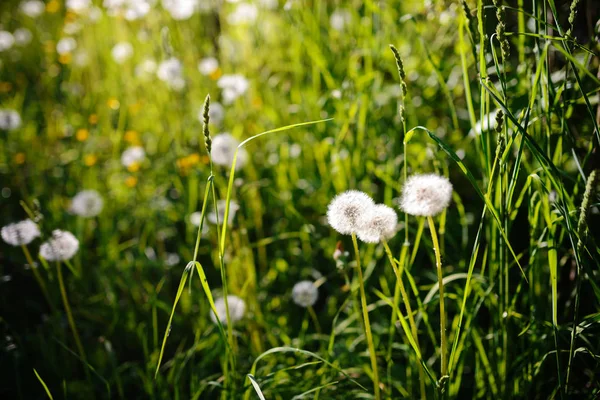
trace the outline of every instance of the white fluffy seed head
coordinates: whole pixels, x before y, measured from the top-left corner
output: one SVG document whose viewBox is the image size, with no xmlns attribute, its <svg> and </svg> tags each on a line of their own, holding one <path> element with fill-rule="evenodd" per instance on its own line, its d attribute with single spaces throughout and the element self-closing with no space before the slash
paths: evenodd
<svg viewBox="0 0 600 400">
<path fill-rule="evenodd" d="M 0 130 L 12 131 L 19 128 L 22 124 L 21 116 L 16 110 L 8 109 L 0 109 Z"/>
<path fill-rule="evenodd" d="M 121 157 L 121 162 L 123 166 L 128 167 L 136 163 L 142 162 L 145 158 L 145 152 L 143 147 L 137 146 L 127 148 L 122 154 Z"/>
<path fill-rule="evenodd" d="M 314 305 L 318 299 L 318 290 L 312 281 L 305 280 L 299 282 L 295 284 L 292 290 L 292 298 L 295 303 L 300 306 L 305 308 Z"/>
<path fill-rule="evenodd" d="M 226 204 L 227 204 L 226 200 L 217 200 L 218 222 L 217 220 L 217 216 L 214 211 L 214 206 L 211 202 L 210 208 L 211 210 L 206 217 L 210 223 L 215 224 L 219 223 L 221 225 L 223 222 L 225 214 Z M 236 213 L 240 207 L 235 201 L 231 200 L 230 203 L 228 219 L 228 225 L 232 224 Z"/>
<path fill-rule="evenodd" d="M 445 177 L 434 174 L 420 174 L 409 177 L 402 190 L 402 196 L 400 200 L 400 208 L 406 213 L 417 216 L 433 216 L 438 214 L 449 206 L 452 196 L 453 188 L 449 180 Z"/>
<path fill-rule="evenodd" d="M 30 218 L 22 221 L 4 226 L 1 230 L 1 237 L 6 243 L 12 246 L 28 245 L 30 243 L 36 238 L 40 236 L 40 232 L 38 226 Z"/>
<path fill-rule="evenodd" d="M 391 208 L 383 204 L 379 204 L 372 207 L 368 212 L 364 214 L 360 220 L 357 235 L 360 240 L 367 243 L 377 243 L 383 240 L 387 240 L 395 236 L 398 220 L 396 212 Z"/>
<path fill-rule="evenodd" d="M 45 242 L 40 247 L 40 255 L 48 261 L 65 261 L 71 259 L 77 252 L 79 248 L 79 242 L 72 233 L 56 229 L 52 233 L 52 237 Z"/>
<path fill-rule="evenodd" d="M 240 142 L 228 133 L 222 133 L 213 137 L 212 139 L 211 158 L 214 164 L 226 167 L 231 167 L 234 157 L 234 156 Z M 236 171 L 242 168 L 247 163 L 247 151 L 242 147 L 238 152 L 235 169 Z"/>
<path fill-rule="evenodd" d="M 244 301 L 240 297 L 233 295 L 228 295 L 227 300 L 229 311 L 230 320 L 233 325 L 243 319 L 246 309 L 246 305 Z M 215 301 L 215 307 L 217 311 L 220 322 L 224 325 L 227 325 L 227 317 L 225 304 L 225 300 L 222 296 Z M 212 310 L 210 316 L 213 323 L 217 323 L 217 318 Z"/>
<path fill-rule="evenodd" d="M 368 195 L 363 192 L 355 190 L 350 190 L 336 196 L 328 205 L 327 216 L 328 223 L 337 231 L 342 234 L 347 234 L 356 233 L 359 229 L 360 219 L 374 206 L 374 202 Z"/>
<path fill-rule="evenodd" d="M 82 190 L 73 197 L 69 211 L 74 214 L 82 217 L 89 218 L 97 216 L 102 211 L 104 203 L 101 195 L 96 190 Z"/>
</svg>

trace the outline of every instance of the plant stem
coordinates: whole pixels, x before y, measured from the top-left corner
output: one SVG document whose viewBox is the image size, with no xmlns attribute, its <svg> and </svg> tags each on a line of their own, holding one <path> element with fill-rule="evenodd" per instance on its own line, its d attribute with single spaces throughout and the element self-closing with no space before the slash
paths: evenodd
<svg viewBox="0 0 600 400">
<path fill-rule="evenodd" d="M 420 352 L 420 346 L 418 340 L 418 332 L 409 300 L 409 298 L 402 280 L 402 270 L 398 269 L 387 241 L 383 240 L 383 244 L 390 263 L 391 264 L 397 279 L 404 305 L 406 309 L 413 338 L 417 346 L 417 348 Z M 418 369 L 420 385 L 420 389 L 421 399 L 426 400 L 425 379 L 423 368 L 419 364 Z"/>
<path fill-rule="evenodd" d="M 374 343 L 368 314 L 367 303 L 361 266 L 357 240 L 355 233 L 352 233 L 352 238 L 355 254 L 357 266 L 359 284 L 361 300 L 362 311 L 364 322 L 365 333 L 367 341 L 370 359 L 373 372 L 373 378 L 375 398 L 377 400 L 381 400 L 379 381 L 377 362 Z"/>
<path fill-rule="evenodd" d="M 434 222 L 432 216 L 427 217 L 432 239 L 436 261 L 436 265 L 438 278 L 439 292 L 440 316 L 440 330 L 441 352 L 441 380 L 448 375 L 447 352 L 446 327 L 446 319 L 444 303 L 444 289 L 441 257 L 439 244 Z M 443 390 L 442 386 L 441 390 Z"/>
<path fill-rule="evenodd" d="M 87 365 L 87 360 L 84 349 L 79 336 L 72 314 L 67 295 L 62 272 L 61 263 L 57 261 L 57 273 L 61 295 L 63 303 L 69 324 L 73 334 L 80 357 L 84 364 L 84 369 L 89 380 L 89 373 Z"/>
<path fill-rule="evenodd" d="M 48 303 L 51 310 L 53 313 L 55 310 L 54 303 L 52 302 L 48 292 L 44 281 L 38 271 L 29 251 L 25 245 L 22 245 L 22 250 L 26 258 L 26 259 L 30 266 L 33 274 L 40 287 L 45 298 Z"/>
</svg>

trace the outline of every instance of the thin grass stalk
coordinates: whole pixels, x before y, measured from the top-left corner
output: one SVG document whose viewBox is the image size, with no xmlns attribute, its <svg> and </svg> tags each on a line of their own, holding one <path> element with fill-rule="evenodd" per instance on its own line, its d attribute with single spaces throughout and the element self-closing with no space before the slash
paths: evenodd
<svg viewBox="0 0 600 400">
<path fill-rule="evenodd" d="M 52 312 L 54 312 L 55 308 L 54 304 L 51 300 L 50 296 L 45 283 L 43 279 L 39 273 L 31 255 L 28 249 L 25 245 L 21 245 L 21 247 L 26 259 L 30 266 L 35 279 L 38 283 L 47 302 Z"/>
<path fill-rule="evenodd" d="M 74 337 L 79 356 L 85 365 L 84 364 L 84 369 L 88 380 L 90 380 L 90 376 L 87 365 L 87 358 L 73 317 L 66 290 L 60 261 L 56 263 L 57 269 L 57 273 L 61 295 L 68 321 L 70 327 Z"/>
<path fill-rule="evenodd" d="M 393 257 L 392 253 L 386 240 L 382 240 L 383 244 L 390 263 L 393 269 L 397 279 L 397 283 L 401 292 L 404 305 L 406 309 L 412 334 L 417 348 L 420 353 L 420 347 L 418 339 L 418 332 L 409 298 L 402 280 L 402 270 L 397 269 L 396 262 Z M 421 399 L 425 400 L 426 398 L 425 378 L 423 369 L 419 364 L 418 368 L 420 392 Z"/>
<path fill-rule="evenodd" d="M 439 244 L 434 221 L 432 217 L 428 216 L 427 218 L 431 234 L 435 255 L 439 289 L 440 321 L 441 365 L 441 375 L 439 385 L 440 396 L 444 391 L 444 387 L 448 378 L 447 348 L 446 331 L 446 318 L 444 300 L 444 288 L 441 257 Z"/>
<path fill-rule="evenodd" d="M 357 266 L 359 284 L 362 310 L 365 332 L 371 364 L 373 375 L 374 392 L 376 400 L 381 400 L 378 370 L 375 349 L 368 312 L 368 305 L 366 297 L 359 251 L 356 235 L 353 231 L 352 238 Z"/>
</svg>

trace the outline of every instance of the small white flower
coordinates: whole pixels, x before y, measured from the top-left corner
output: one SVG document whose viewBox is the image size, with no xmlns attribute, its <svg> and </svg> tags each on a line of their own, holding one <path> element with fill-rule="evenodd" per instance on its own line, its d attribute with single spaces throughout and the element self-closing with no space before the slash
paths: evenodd
<svg viewBox="0 0 600 400">
<path fill-rule="evenodd" d="M 143 148 L 139 146 L 136 146 L 127 148 L 122 154 L 121 157 L 121 162 L 123 166 L 128 167 L 134 164 L 134 163 L 138 163 L 142 162 L 145 158 L 145 152 Z"/>
<path fill-rule="evenodd" d="M 202 214 L 198 211 L 193 213 L 189 215 L 189 221 L 193 226 L 198 227 L 199 227 Z M 209 230 L 208 224 L 206 222 L 206 218 L 205 220 L 202 227 L 202 236 L 208 234 Z"/>
<path fill-rule="evenodd" d="M 305 280 L 299 282 L 294 285 L 292 292 L 292 298 L 295 303 L 300 306 L 305 308 L 314 305 L 318 299 L 318 290 L 312 281 Z"/>
<path fill-rule="evenodd" d="M 9 109 L 0 109 L 0 130 L 11 131 L 17 129 L 21 126 L 22 122 L 20 114 L 17 111 Z"/>
<path fill-rule="evenodd" d="M 83 217 L 89 218 L 97 216 L 103 209 L 104 202 L 100 194 L 95 190 L 83 190 L 76 194 L 71 201 L 71 205 L 69 211 L 74 214 Z"/>
<path fill-rule="evenodd" d="M 56 49 L 59 54 L 62 55 L 71 53 L 77 47 L 77 43 L 74 38 L 68 37 L 66 37 L 61 39 L 57 42 Z"/>
<path fill-rule="evenodd" d="M 213 57 L 207 57 L 200 60 L 198 67 L 199 70 L 202 75 L 209 75 L 216 71 L 219 67 L 219 63 L 217 59 Z"/>
<path fill-rule="evenodd" d="M 133 47 L 130 43 L 126 42 L 122 42 L 115 45 L 112 49 L 111 54 L 116 63 L 121 64 L 123 63 L 131 57 L 133 53 Z"/>
<path fill-rule="evenodd" d="M 45 242 L 40 247 L 40 255 L 48 261 L 65 261 L 71 259 L 77 252 L 79 248 L 79 242 L 72 233 L 56 229 L 52 233 L 52 237 Z"/>
<path fill-rule="evenodd" d="M 13 36 L 10 32 L 6 31 L 0 31 L 0 52 L 2 52 L 11 49 L 15 41 L 14 37 Z"/>
<path fill-rule="evenodd" d="M 164 82 L 171 88 L 175 90 L 182 90 L 185 86 L 185 81 L 183 77 L 183 66 L 181 62 L 176 57 L 172 57 L 162 62 L 158 65 L 157 72 L 157 76 L 160 80 Z"/>
<path fill-rule="evenodd" d="M 217 200 L 218 222 L 220 224 L 222 224 L 225 216 L 226 200 Z M 228 219 L 228 225 L 232 225 L 236 213 L 240 208 L 238 204 L 235 201 L 231 200 L 230 203 Z M 211 210 L 206 216 L 209 222 L 213 224 L 217 224 L 217 216 L 214 211 L 214 205 L 212 204 L 210 205 Z"/>
<path fill-rule="evenodd" d="M 233 161 L 234 155 L 240 142 L 228 133 L 222 133 L 213 137 L 212 141 L 211 158 L 214 164 L 226 167 L 230 167 Z M 236 163 L 235 170 L 239 170 L 246 164 L 248 156 L 246 150 L 243 148 L 239 148 Z"/>
<path fill-rule="evenodd" d="M 35 18 L 41 15 L 45 10 L 45 5 L 43 1 L 37 0 L 27 0 L 22 2 L 21 2 L 19 7 L 22 13 L 32 18 Z"/>
<path fill-rule="evenodd" d="M 361 217 L 359 225 L 360 225 L 357 235 L 360 240 L 367 243 L 379 243 L 382 239 L 387 240 L 395 235 L 398 220 L 396 212 L 391 208 L 383 204 L 377 204 Z"/>
<path fill-rule="evenodd" d="M 165 262 L 166 266 L 171 267 L 176 265 L 179 264 L 180 260 L 180 258 L 178 254 L 176 253 L 167 253 L 166 255 Z"/>
<path fill-rule="evenodd" d="M 24 46 L 31 42 L 32 38 L 32 34 L 28 29 L 24 28 L 19 28 L 14 31 L 13 36 L 14 36 L 15 44 L 16 44 L 20 46 Z"/>
<path fill-rule="evenodd" d="M 450 203 L 453 191 L 451 182 L 446 178 L 435 174 L 423 174 L 410 176 L 402 189 L 402 196 L 400 200 L 400 208 L 406 213 L 417 216 L 433 216 L 438 214 L 448 207 Z"/>
<path fill-rule="evenodd" d="M 185 20 L 190 18 L 196 11 L 198 7 L 198 0 L 162 0 L 162 5 L 164 9 L 168 11 L 172 18 L 176 20 Z"/>
<path fill-rule="evenodd" d="M 342 234 L 347 234 L 356 233 L 360 228 L 361 218 L 374 206 L 374 202 L 368 195 L 363 192 L 355 190 L 350 190 L 336 196 L 328 205 L 327 216 L 328 223 L 337 231 Z"/>
<path fill-rule="evenodd" d="M 234 295 L 228 295 L 227 298 L 230 319 L 232 324 L 236 323 L 243 319 L 246 309 L 246 305 L 244 301 L 239 297 Z M 221 297 L 215 300 L 215 307 L 218 314 L 218 317 L 222 325 L 227 325 L 227 316 L 225 303 L 225 299 Z M 210 316 L 213 323 L 217 323 L 217 317 L 211 309 Z"/>
<path fill-rule="evenodd" d="M 150 10 L 154 1 L 150 0 L 104 0 L 103 5 L 107 10 L 107 14 L 110 16 L 124 15 L 125 19 L 130 21 L 137 20 L 145 16 Z"/>
<path fill-rule="evenodd" d="M 224 104 L 230 104 L 243 94 L 248 90 L 249 84 L 248 80 L 243 76 L 239 74 L 235 74 L 231 75 L 225 75 L 221 76 L 217 82 L 217 86 L 222 89 L 222 94 Z"/>
<path fill-rule="evenodd" d="M 82 14 L 88 11 L 92 4 L 91 5 L 91 0 L 67 0 L 66 4 L 67 8 L 68 9 L 76 13 L 81 14 Z"/>
<path fill-rule="evenodd" d="M 141 78 L 147 78 L 155 73 L 157 68 L 157 63 L 152 59 L 146 59 L 141 62 L 141 63 L 136 66 L 135 71 L 135 75 Z"/>
<path fill-rule="evenodd" d="M 40 232 L 38 226 L 30 218 L 22 221 L 4 226 L 1 230 L 1 237 L 6 243 L 12 246 L 20 246 L 29 244 L 36 238 L 40 236 Z"/>
<path fill-rule="evenodd" d="M 253 23 L 257 19 L 258 15 L 258 8 L 254 4 L 244 3 L 240 3 L 230 15 L 226 18 L 228 22 L 233 25 L 237 25 Z"/>
<path fill-rule="evenodd" d="M 330 19 L 330 24 L 333 29 L 337 31 L 343 31 L 346 26 L 350 24 L 352 18 L 350 12 L 347 10 L 336 10 L 331 14 Z"/>
<path fill-rule="evenodd" d="M 225 113 L 225 109 L 220 103 L 216 102 L 211 102 L 209 112 L 209 119 L 213 124 L 217 125 L 221 124 L 224 118 Z M 203 124 L 203 108 L 201 108 L 198 113 L 198 120 Z"/>
</svg>

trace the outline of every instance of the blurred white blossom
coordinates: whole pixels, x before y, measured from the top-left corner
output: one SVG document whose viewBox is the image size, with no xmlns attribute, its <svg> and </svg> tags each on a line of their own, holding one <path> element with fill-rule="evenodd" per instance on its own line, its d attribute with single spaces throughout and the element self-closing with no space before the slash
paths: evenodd
<svg viewBox="0 0 600 400">
<path fill-rule="evenodd" d="M 52 233 L 52 237 L 42 244 L 39 251 L 41 256 L 48 261 L 65 261 L 71 259 L 77 252 L 79 248 L 79 242 L 72 233 L 56 229 Z"/>
<path fill-rule="evenodd" d="M 178 20 L 185 20 L 190 18 L 196 11 L 198 7 L 198 0 L 162 0 L 162 5 L 165 10 L 170 14 L 173 19 Z"/>
<path fill-rule="evenodd" d="M 233 295 L 228 295 L 227 298 L 228 307 L 229 311 L 230 321 L 233 324 L 242 320 L 245 314 L 246 309 L 246 305 L 244 301 L 237 296 Z M 215 307 L 218 314 L 218 317 L 222 325 L 227 325 L 227 310 L 225 304 L 225 299 L 222 297 L 215 299 Z M 217 318 L 212 310 L 211 312 L 211 320 L 215 323 L 217 323 Z"/>
<path fill-rule="evenodd" d="M 143 148 L 139 146 L 136 146 L 127 148 L 122 154 L 121 157 L 121 162 L 123 166 L 128 167 L 136 163 L 142 162 L 145 158 L 145 152 Z"/>
<path fill-rule="evenodd" d="M 43 1 L 37 0 L 25 0 L 20 3 L 19 7 L 21 12 L 26 15 L 32 18 L 35 18 L 41 15 L 45 10 L 45 5 Z"/>
<path fill-rule="evenodd" d="M 212 142 L 211 158 L 214 164 L 226 167 L 230 167 L 232 164 L 236 150 L 238 151 L 235 168 L 236 171 L 244 167 L 248 158 L 248 154 L 244 148 L 237 149 L 240 142 L 228 133 L 221 133 L 213 137 Z"/>
<path fill-rule="evenodd" d="M 230 203 L 228 219 L 228 225 L 232 224 L 236 214 L 240 207 L 235 201 L 231 200 Z M 220 200 L 217 202 L 218 220 L 219 224 L 222 224 L 225 216 L 226 200 Z M 215 224 L 217 223 L 217 216 L 214 211 L 214 205 L 211 204 L 210 207 L 211 211 L 207 214 L 207 218 L 210 223 Z"/>
<path fill-rule="evenodd" d="M 114 60 L 119 64 L 121 64 L 128 60 L 133 54 L 133 47 L 130 43 L 126 42 L 120 42 L 115 45 L 112 49 L 111 54 Z"/>
<path fill-rule="evenodd" d="M 299 282 L 294 285 L 292 292 L 292 298 L 295 303 L 300 306 L 305 308 L 314 305 L 318 299 L 318 290 L 312 281 L 305 280 Z"/>
<path fill-rule="evenodd" d="M 1 230 L 1 237 L 6 243 L 12 246 L 20 246 L 29 244 L 36 238 L 40 236 L 40 231 L 37 225 L 30 218 L 22 221 L 4 226 Z"/>
<path fill-rule="evenodd" d="M 0 52 L 8 50 L 12 47 L 15 41 L 14 37 L 13 36 L 10 32 L 6 31 L 0 31 Z"/>
<path fill-rule="evenodd" d="M 241 3 L 236 6 L 235 10 L 228 15 L 227 20 L 230 24 L 234 25 L 247 24 L 255 22 L 258 16 L 258 8 L 254 4 L 246 3 Z"/>
<path fill-rule="evenodd" d="M 56 49 L 58 54 L 62 55 L 71 53 L 72 51 L 76 49 L 77 45 L 77 43 L 75 39 L 71 37 L 66 37 L 61 39 L 57 42 Z"/>
<path fill-rule="evenodd" d="M 171 88 L 178 91 L 183 89 L 185 86 L 185 81 L 183 75 L 183 66 L 181 62 L 176 57 L 172 57 L 162 62 L 158 65 L 157 72 L 157 76 L 160 80 L 164 82 Z"/>
<path fill-rule="evenodd" d="M 206 57 L 199 61 L 198 68 L 201 74 L 205 75 L 209 75 L 216 71 L 219 67 L 219 63 L 217 59 L 213 57 Z"/>
<path fill-rule="evenodd" d="M 102 211 L 104 204 L 102 197 L 96 190 L 83 190 L 75 195 L 71 201 L 71 205 L 69 211 L 74 214 L 79 216 L 88 218 L 97 216 Z"/>
<path fill-rule="evenodd" d="M 221 76 L 217 82 L 217 86 L 222 89 L 222 94 L 224 104 L 230 104 L 243 94 L 248 90 L 249 84 L 248 80 L 243 76 L 239 74 L 234 74 L 230 75 L 225 75 Z"/>
<path fill-rule="evenodd" d="M 4 130 L 11 131 L 17 129 L 21 126 L 22 122 L 20 114 L 16 110 L 8 109 L 0 109 L 0 130 Z"/>
</svg>

